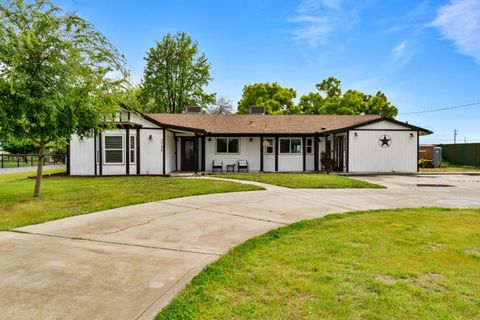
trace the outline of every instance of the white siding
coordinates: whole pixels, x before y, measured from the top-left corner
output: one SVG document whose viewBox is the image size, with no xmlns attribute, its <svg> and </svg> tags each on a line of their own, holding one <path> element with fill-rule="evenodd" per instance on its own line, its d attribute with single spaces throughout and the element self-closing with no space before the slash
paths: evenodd
<svg viewBox="0 0 480 320">
<path fill-rule="evenodd" d="M 395 130 L 399 129 L 408 130 L 409 128 L 405 126 L 390 122 L 391 121 L 379 121 L 374 123 L 360 127 L 362 129 L 377 129 L 386 130 L 391 129 Z"/>
<path fill-rule="evenodd" d="M 94 175 L 94 138 L 88 138 L 80 139 L 77 135 L 73 135 L 70 141 L 70 175 Z"/>
<path fill-rule="evenodd" d="M 162 152 L 163 134 L 163 130 L 159 129 L 143 129 L 143 127 L 140 131 L 140 173 L 143 174 L 163 174 L 163 159 Z M 149 139 L 150 135 L 152 136 L 152 139 Z"/>
<path fill-rule="evenodd" d="M 417 131 L 390 131 L 386 130 L 378 131 L 357 131 L 350 131 L 349 143 L 350 147 L 349 156 L 349 172 L 416 172 L 417 168 Z M 379 139 L 384 135 L 388 135 L 392 139 L 391 146 L 387 148 L 382 148 L 379 143 Z"/>
<path fill-rule="evenodd" d="M 250 137 L 240 137 L 240 154 L 216 154 L 216 138 L 212 137 L 210 142 L 206 137 L 206 162 L 205 164 L 207 172 L 212 170 L 212 164 L 213 160 L 223 161 L 224 171 L 226 171 L 226 164 L 237 164 L 238 160 L 247 160 L 249 164 L 249 171 L 260 171 L 260 137 L 252 137 L 252 141 L 250 141 Z M 237 170 L 237 167 L 234 169 Z"/>
</svg>

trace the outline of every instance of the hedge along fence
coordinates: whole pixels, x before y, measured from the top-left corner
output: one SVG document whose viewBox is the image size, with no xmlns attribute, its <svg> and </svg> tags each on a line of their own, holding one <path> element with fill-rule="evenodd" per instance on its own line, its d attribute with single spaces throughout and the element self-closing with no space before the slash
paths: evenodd
<svg viewBox="0 0 480 320">
<path fill-rule="evenodd" d="M 460 165 L 480 167 L 480 143 L 459 143 L 455 144 L 443 144 L 439 145 L 442 149 L 442 154 L 443 160 L 455 165 Z"/>
</svg>

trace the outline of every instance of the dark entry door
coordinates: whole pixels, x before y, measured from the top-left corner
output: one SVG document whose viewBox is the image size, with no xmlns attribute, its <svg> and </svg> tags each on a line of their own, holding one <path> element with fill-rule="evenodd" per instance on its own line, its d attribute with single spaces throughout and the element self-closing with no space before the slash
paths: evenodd
<svg viewBox="0 0 480 320">
<path fill-rule="evenodd" d="M 343 171 L 344 159 L 344 138 L 343 136 L 339 136 L 338 138 L 337 136 L 337 165 L 339 169 Z"/>
<path fill-rule="evenodd" d="M 181 167 L 183 171 L 192 170 L 196 169 L 195 168 L 195 146 L 194 139 L 182 139 L 181 142 Z"/>
</svg>

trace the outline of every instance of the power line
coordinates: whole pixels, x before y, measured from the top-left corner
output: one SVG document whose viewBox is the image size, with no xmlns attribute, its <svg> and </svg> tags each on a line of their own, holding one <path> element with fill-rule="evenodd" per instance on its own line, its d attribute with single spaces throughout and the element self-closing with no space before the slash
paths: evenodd
<svg viewBox="0 0 480 320">
<path fill-rule="evenodd" d="M 475 103 L 463 104 L 465 105 L 460 105 L 449 107 L 440 108 L 428 110 L 419 111 L 413 112 L 409 112 L 399 113 L 399 115 L 404 115 L 417 114 L 434 112 L 446 110 L 455 109 L 473 106 L 476 105 L 480 105 L 480 102 L 473 102 Z"/>
</svg>

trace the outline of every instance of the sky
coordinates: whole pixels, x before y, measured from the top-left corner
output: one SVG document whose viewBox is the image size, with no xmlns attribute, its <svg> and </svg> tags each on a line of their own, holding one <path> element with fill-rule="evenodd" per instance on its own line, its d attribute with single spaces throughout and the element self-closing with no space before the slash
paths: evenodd
<svg viewBox="0 0 480 320">
<path fill-rule="evenodd" d="M 414 112 L 480 102 L 480 0 L 449 0 L 445 1 L 399 0 L 382 1 L 378 0 L 351 1 L 347 0 L 240 0 L 222 1 L 190 0 L 56 0 L 56 4 L 67 11 L 74 12 L 91 22 L 126 56 L 133 81 L 139 83 L 143 74 L 146 52 L 168 33 L 185 32 L 198 42 L 200 51 L 204 53 L 211 64 L 212 80 L 207 89 L 231 100 L 236 108 L 244 85 L 262 82 L 276 82 L 285 87 L 295 88 L 298 97 L 315 90 L 315 84 L 330 76 L 341 79 L 343 90 L 356 89 L 371 94 L 381 90 L 400 111 L 397 119 L 435 131 L 433 135 L 421 138 L 421 143 L 449 143 L 453 141 L 453 129 L 459 129 L 458 141 L 480 142 L 480 105 L 429 113 L 410 114 Z"/>
</svg>

